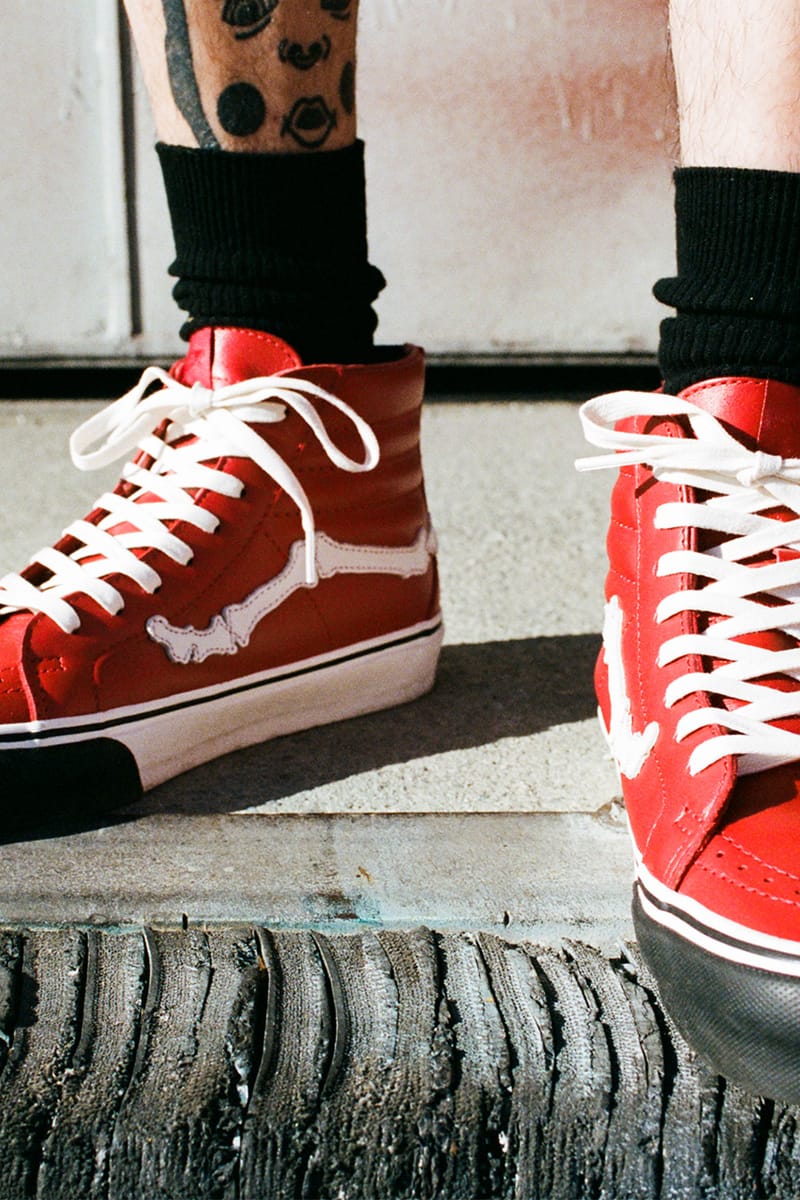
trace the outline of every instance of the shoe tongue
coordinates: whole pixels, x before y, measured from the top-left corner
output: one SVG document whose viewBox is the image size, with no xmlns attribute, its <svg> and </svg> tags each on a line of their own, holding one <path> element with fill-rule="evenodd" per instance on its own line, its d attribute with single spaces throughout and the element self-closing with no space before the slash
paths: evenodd
<svg viewBox="0 0 800 1200">
<path fill-rule="evenodd" d="M 800 458 L 800 388 L 778 382 L 748 378 L 714 379 L 681 391 L 681 396 L 713 415 L 740 441 L 749 448 L 787 458 Z M 738 642 L 773 651 L 792 649 L 798 644 L 795 638 L 781 630 L 770 630 L 733 639 Z M 797 681 L 778 675 L 758 680 L 762 685 L 782 691 L 795 690 Z M 785 548 L 765 558 L 763 564 L 797 557 L 796 550 Z M 772 724 L 800 735 L 800 718 L 789 718 Z M 771 515 L 780 520 L 792 520 L 795 515 L 787 510 L 776 510 Z M 731 709 L 741 708 L 741 701 L 727 700 L 724 707 Z M 709 662 L 712 668 L 722 665 L 713 659 Z M 719 619 L 709 621 L 710 625 L 718 623 Z"/>
<path fill-rule="evenodd" d="M 209 388 L 218 388 L 247 379 L 274 374 L 296 368 L 303 364 L 299 356 L 285 341 L 269 333 L 239 328 L 205 327 L 192 334 L 186 356 L 175 364 L 170 374 L 187 386 L 196 383 Z"/>
<path fill-rule="evenodd" d="M 736 377 L 706 381 L 685 389 L 679 395 L 718 418 L 735 437 L 750 448 L 787 458 L 800 457 L 800 387 L 774 381 Z"/>
</svg>

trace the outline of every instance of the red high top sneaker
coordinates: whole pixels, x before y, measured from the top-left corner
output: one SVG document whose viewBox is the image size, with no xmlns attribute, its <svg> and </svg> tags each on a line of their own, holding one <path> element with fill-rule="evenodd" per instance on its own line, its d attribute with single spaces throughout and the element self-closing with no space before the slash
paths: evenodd
<svg viewBox="0 0 800 1200">
<path fill-rule="evenodd" d="M 591 400 L 581 412 L 588 440 L 615 453 L 578 464 L 582 467 L 622 467 L 612 500 L 604 645 L 595 675 L 601 716 L 619 770 L 636 852 L 634 919 L 642 951 L 659 984 L 666 1007 L 688 1040 L 717 1070 L 757 1093 L 797 1103 L 800 1096 L 800 388 L 757 379 L 716 379 L 687 389 L 678 397 L 624 393 Z"/>
<path fill-rule="evenodd" d="M 55 547 L 37 554 L 23 573 L 0 580 L 0 765 L 6 830 L 108 809 L 136 798 L 145 789 L 220 754 L 285 733 L 402 703 L 431 688 L 442 634 L 434 544 L 423 487 L 418 435 L 424 368 L 422 351 L 410 347 L 395 361 L 353 366 L 304 366 L 289 346 L 268 334 L 240 329 L 202 329 L 170 373 L 148 367 L 136 388 L 76 430 L 70 445 L 76 465 L 87 470 L 135 452 L 114 492 L 101 497 L 87 519 L 71 524 Z"/>
</svg>

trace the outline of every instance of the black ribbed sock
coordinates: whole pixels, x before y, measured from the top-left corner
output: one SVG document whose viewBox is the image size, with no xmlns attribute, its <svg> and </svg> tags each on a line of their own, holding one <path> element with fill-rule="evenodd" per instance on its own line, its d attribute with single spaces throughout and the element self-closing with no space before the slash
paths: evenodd
<svg viewBox="0 0 800 1200">
<path fill-rule="evenodd" d="M 369 357 L 377 321 L 371 305 L 384 284 L 382 274 L 368 263 L 363 143 L 343 149 L 313 154 L 256 154 L 158 145 L 177 252 L 169 272 L 179 278 L 172 295 L 189 316 L 180 332 L 184 338 L 203 326 L 229 325 L 268 331 L 290 342 L 306 362 L 359 362 Z"/>
<path fill-rule="evenodd" d="M 775 379 L 800 385 L 800 173 L 722 168 L 684 168 L 675 172 L 677 276 L 659 280 L 653 289 L 657 299 L 677 309 L 677 315 L 662 322 L 659 358 L 668 393 L 674 393 L 694 383 L 714 377 L 738 375 Z"/>
</svg>

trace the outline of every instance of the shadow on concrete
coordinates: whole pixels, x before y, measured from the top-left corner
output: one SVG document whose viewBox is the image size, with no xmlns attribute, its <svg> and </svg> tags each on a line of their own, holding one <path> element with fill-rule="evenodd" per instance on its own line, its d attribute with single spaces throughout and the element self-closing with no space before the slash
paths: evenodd
<svg viewBox="0 0 800 1200">
<path fill-rule="evenodd" d="M 445 752 L 492 744 L 502 739 L 532 735 L 551 727 L 591 718 L 597 709 L 592 684 L 593 665 L 601 642 L 598 634 L 582 634 L 444 646 L 436 686 L 430 694 L 411 704 L 267 742 L 208 763 L 159 787 L 134 806 L 137 814 L 162 812 L 219 813 L 274 801 L 392 764 L 408 762 Z"/>
</svg>

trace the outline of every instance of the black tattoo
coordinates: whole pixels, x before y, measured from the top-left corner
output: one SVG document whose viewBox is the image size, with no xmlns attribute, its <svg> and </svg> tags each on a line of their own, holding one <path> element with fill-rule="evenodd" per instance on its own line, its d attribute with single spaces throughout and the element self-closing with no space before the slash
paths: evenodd
<svg viewBox="0 0 800 1200">
<path fill-rule="evenodd" d="M 279 0 L 225 0 L 221 19 L 238 30 L 235 35 L 236 39 L 242 40 L 256 35 L 269 25 Z"/>
<path fill-rule="evenodd" d="M 288 134 L 299 144 L 305 148 L 316 149 L 323 145 L 337 123 L 336 113 L 328 107 L 323 97 L 319 96 L 298 99 L 288 115 L 284 116 L 281 127 L 281 136 Z"/>
<path fill-rule="evenodd" d="M 200 148 L 219 148 L 219 144 L 209 124 L 203 109 L 194 69 L 187 21 L 183 0 L 162 0 L 166 26 L 165 47 L 168 72 L 172 94 L 178 109 L 189 125 Z"/>
<path fill-rule="evenodd" d="M 348 61 L 343 68 L 340 79 L 339 88 L 339 94 L 342 105 L 346 113 L 350 115 L 354 112 L 355 106 L 355 66 L 352 61 Z"/>
<path fill-rule="evenodd" d="M 281 40 L 278 50 L 280 61 L 301 70 L 307 70 L 313 68 L 318 62 L 326 60 L 330 54 L 331 42 L 327 34 L 323 34 L 320 39 L 305 46 L 298 42 L 291 42 L 287 39 Z"/>
<path fill-rule="evenodd" d="M 351 6 L 352 0 L 321 0 L 321 9 L 330 13 L 332 17 L 338 20 L 348 20 L 351 14 Z"/>
<path fill-rule="evenodd" d="M 217 104 L 217 115 L 221 126 L 228 133 L 237 137 L 247 137 L 255 133 L 263 124 L 266 114 L 266 108 L 262 95 L 256 87 L 246 82 L 237 82 L 226 87 L 220 95 Z"/>
</svg>

